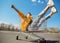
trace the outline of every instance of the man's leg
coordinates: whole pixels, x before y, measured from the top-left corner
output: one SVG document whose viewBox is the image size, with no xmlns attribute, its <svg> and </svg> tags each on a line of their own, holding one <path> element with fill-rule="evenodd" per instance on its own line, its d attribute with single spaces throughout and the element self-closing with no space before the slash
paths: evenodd
<svg viewBox="0 0 60 43">
<path fill-rule="evenodd" d="M 35 27 L 36 27 L 40 20 L 42 18 L 49 8 L 49 6 L 45 6 L 47 7 L 38 15 L 37 19 L 34 20 L 29 27 L 29 30 L 31 27 L 31 29 Z"/>
<path fill-rule="evenodd" d="M 31 29 L 35 30 L 33 29 L 37 30 L 34 28 L 37 28 L 37 26 L 41 18 L 42 18 L 49 8 L 49 6 L 48 6 L 38 15 L 37 19 L 34 20 L 28 28 Z"/>
<path fill-rule="evenodd" d="M 49 8 L 47 5 L 46 8 L 38 15 L 37 19 L 34 20 L 31 25 L 32 25 L 34 28 L 36 24 L 37 25 L 39 22 L 41 18 L 42 18 Z"/>
<path fill-rule="evenodd" d="M 45 14 L 49 8 L 54 6 L 54 4 L 52 0 L 48 0 L 48 2 L 46 8 L 39 14 L 37 19 L 35 19 L 29 27 L 29 28 L 33 28 L 36 27 L 41 19 Z"/>
<path fill-rule="evenodd" d="M 42 24 L 44 21 L 45 23 L 45 20 L 49 19 L 55 12 L 56 14 L 56 8 L 54 7 L 52 7 L 50 14 L 46 16 L 46 17 L 41 19 L 39 24 L 38 25 L 38 29 Z"/>
<path fill-rule="evenodd" d="M 49 8 L 54 6 L 54 4 L 52 0 L 48 0 L 48 2 L 46 8 L 40 13 L 39 14 L 37 18 L 37 19 L 34 20 L 32 24 L 33 26 L 34 24 L 34 26 L 38 24 L 40 20 L 45 14 Z"/>
</svg>

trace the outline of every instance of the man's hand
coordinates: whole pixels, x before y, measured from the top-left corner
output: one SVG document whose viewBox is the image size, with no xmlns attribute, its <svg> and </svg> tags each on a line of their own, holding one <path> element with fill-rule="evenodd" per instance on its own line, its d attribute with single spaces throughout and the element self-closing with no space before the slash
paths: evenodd
<svg viewBox="0 0 60 43">
<path fill-rule="evenodd" d="M 15 8 L 13 4 L 11 7 L 11 8 Z"/>
</svg>

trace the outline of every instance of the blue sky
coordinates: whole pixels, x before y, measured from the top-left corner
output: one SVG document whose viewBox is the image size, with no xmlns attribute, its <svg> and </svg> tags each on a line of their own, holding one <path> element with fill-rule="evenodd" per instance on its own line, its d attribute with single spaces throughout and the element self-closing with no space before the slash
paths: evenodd
<svg viewBox="0 0 60 43">
<path fill-rule="evenodd" d="M 26 16 L 28 12 L 32 12 L 31 13 L 34 18 L 35 19 L 42 10 L 46 7 L 48 0 L 39 0 L 41 1 L 37 0 L 0 0 L 0 22 L 4 22 L 18 25 L 20 24 L 21 20 L 17 13 L 17 12 L 14 11 L 11 7 L 12 4 L 16 6 L 16 8 L 23 12 Z M 55 7 L 56 7 L 58 12 L 52 16 L 48 21 L 47 19 L 47 26 L 50 27 L 56 27 L 60 28 L 60 0 L 53 0 L 55 5 Z M 50 10 L 47 10 L 49 11 L 45 14 L 47 15 L 48 14 Z"/>
</svg>

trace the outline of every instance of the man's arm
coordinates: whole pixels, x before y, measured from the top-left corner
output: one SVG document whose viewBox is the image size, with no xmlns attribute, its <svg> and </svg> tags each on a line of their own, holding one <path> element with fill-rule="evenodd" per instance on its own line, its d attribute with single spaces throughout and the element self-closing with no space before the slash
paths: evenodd
<svg viewBox="0 0 60 43">
<path fill-rule="evenodd" d="M 25 19 L 26 17 L 24 14 L 17 9 L 16 9 L 14 5 L 10 6 L 15 10 L 22 19 Z"/>
</svg>

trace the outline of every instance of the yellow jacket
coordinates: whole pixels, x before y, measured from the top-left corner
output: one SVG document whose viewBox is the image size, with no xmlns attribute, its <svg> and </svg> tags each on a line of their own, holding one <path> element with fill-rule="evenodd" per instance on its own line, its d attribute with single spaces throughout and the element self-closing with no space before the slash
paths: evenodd
<svg viewBox="0 0 60 43">
<path fill-rule="evenodd" d="M 21 18 L 22 18 L 21 27 L 21 31 L 25 31 L 23 32 L 27 31 L 28 27 L 29 26 L 31 21 L 32 21 L 32 16 L 31 15 L 27 16 L 26 16 L 21 12 L 18 13 Z"/>
</svg>

